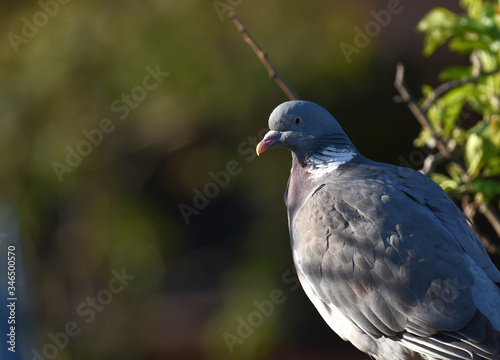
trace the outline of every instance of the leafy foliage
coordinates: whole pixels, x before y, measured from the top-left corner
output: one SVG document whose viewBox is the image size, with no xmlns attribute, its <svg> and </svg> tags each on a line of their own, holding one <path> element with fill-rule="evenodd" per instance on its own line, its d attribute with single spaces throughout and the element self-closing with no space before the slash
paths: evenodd
<svg viewBox="0 0 500 360">
<path fill-rule="evenodd" d="M 446 9 L 438 7 L 430 11 L 418 24 L 418 31 L 425 33 L 424 54 L 430 56 L 441 46 L 448 44 L 448 49 L 460 55 L 468 55 L 470 59 L 470 66 L 450 67 L 440 72 L 439 79 L 446 82 L 434 89 L 427 85 L 422 88 L 424 96 L 421 102 L 422 109 L 439 139 L 449 149 L 463 162 L 463 167 L 451 164 L 445 167 L 448 174 L 437 172 L 430 176 L 447 191 L 460 198 L 467 194 L 481 194 L 475 197 L 483 202 L 489 202 L 500 193 L 500 185 L 495 179 L 500 173 L 500 11 L 498 3 L 478 0 L 461 0 L 461 7 L 465 10 L 465 14 L 457 14 Z M 429 129 L 423 129 L 414 143 L 418 146 L 432 145 L 436 140 Z"/>
</svg>

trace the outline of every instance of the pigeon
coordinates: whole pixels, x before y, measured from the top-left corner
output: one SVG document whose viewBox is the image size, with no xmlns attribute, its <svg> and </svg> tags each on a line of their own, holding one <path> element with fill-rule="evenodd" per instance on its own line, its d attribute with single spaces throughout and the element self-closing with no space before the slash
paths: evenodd
<svg viewBox="0 0 500 360">
<path fill-rule="evenodd" d="M 273 147 L 284 147 L 292 152 L 292 167 L 285 194 L 292 251 L 297 274 L 304 291 L 328 325 L 343 339 L 377 360 L 434 359 L 450 360 L 473 359 L 500 359 L 500 273 L 491 261 L 484 247 L 472 229 L 470 221 L 438 184 L 416 170 L 368 160 L 358 152 L 337 121 L 327 110 L 312 102 L 295 100 L 282 103 L 272 112 L 269 119 L 270 130 L 258 144 L 257 155 Z"/>
</svg>

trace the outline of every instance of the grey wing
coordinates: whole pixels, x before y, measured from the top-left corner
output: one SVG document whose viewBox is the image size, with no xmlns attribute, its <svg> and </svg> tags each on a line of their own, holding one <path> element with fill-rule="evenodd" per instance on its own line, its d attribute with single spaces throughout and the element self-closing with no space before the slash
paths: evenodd
<svg viewBox="0 0 500 360">
<path fill-rule="evenodd" d="M 444 228 L 451 234 L 453 238 L 466 253 L 471 256 L 475 263 L 479 265 L 487 274 L 491 280 L 500 283 L 500 272 L 491 261 L 483 245 L 469 225 L 470 221 L 461 210 L 457 208 L 454 204 L 438 185 L 425 176 L 410 169 L 402 168 L 397 168 L 404 181 L 400 183 L 399 189 L 412 198 L 420 204 L 426 206 L 433 211 L 433 215 L 437 217 Z M 425 196 L 422 195 L 422 188 L 426 189 Z"/>
<path fill-rule="evenodd" d="M 341 183 L 327 184 L 319 189 L 304 205 L 290 225 L 296 265 L 304 275 L 305 279 L 323 303 L 339 310 L 362 331 L 374 338 L 389 337 L 396 339 L 412 350 L 421 351 L 445 359 L 470 359 L 472 353 L 479 354 L 486 359 L 498 359 L 499 347 L 498 333 L 486 317 L 481 314 L 474 304 L 471 289 L 475 281 L 468 270 L 469 264 L 459 243 L 440 221 L 436 221 L 434 211 L 406 193 L 393 187 L 388 187 L 378 182 L 355 184 L 355 178 Z"/>
</svg>

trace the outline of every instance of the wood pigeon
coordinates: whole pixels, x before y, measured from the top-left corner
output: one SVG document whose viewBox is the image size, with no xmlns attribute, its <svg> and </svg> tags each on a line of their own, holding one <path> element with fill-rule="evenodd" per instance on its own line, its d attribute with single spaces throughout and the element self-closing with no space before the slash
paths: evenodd
<svg viewBox="0 0 500 360">
<path fill-rule="evenodd" d="M 385 360 L 428 359 L 500 359 L 500 273 L 491 261 L 482 244 L 469 225 L 469 220 L 436 183 L 415 170 L 372 161 L 364 157 L 358 152 L 334 117 L 319 105 L 306 101 L 289 101 L 278 106 L 270 115 L 268 132 L 257 147 L 257 155 L 273 147 L 284 147 L 292 152 L 292 168 L 285 195 L 293 258 L 302 287 L 323 318 L 338 335 L 375 359 Z"/>
</svg>

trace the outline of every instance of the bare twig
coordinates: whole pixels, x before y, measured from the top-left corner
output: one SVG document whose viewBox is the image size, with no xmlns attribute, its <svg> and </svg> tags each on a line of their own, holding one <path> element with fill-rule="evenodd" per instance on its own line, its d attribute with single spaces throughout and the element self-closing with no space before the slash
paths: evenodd
<svg viewBox="0 0 500 360">
<path fill-rule="evenodd" d="M 434 130 L 430 124 L 425 114 L 422 112 L 417 103 L 406 87 L 404 80 L 404 68 L 403 64 L 398 64 L 396 70 L 396 76 L 394 84 L 395 87 L 399 92 L 402 99 L 406 104 L 421 126 L 423 128 L 428 129 L 431 133 L 432 137 L 436 139 L 438 143 L 442 143 L 440 137 Z M 444 145 L 442 152 L 441 149 L 439 149 L 447 159 L 451 158 L 451 155 L 448 151 Z"/>
<path fill-rule="evenodd" d="M 500 216 L 496 210 L 492 205 L 488 203 L 489 204 L 483 204 L 478 207 L 479 212 L 488 220 L 499 237 L 500 237 Z M 485 246 L 490 253 L 500 254 L 500 248 L 498 245 L 494 244 L 488 240 L 488 247 L 486 244 Z"/>
<path fill-rule="evenodd" d="M 477 232 L 477 228 L 476 231 L 477 235 L 478 233 L 479 238 L 484 246 L 488 253 L 495 255 L 500 255 L 500 247 L 489 239 L 489 238 Z"/>
<path fill-rule="evenodd" d="M 466 170 L 464 166 L 448 149 L 444 140 L 435 131 L 432 127 L 425 113 L 421 109 L 407 88 L 404 82 L 404 66 L 398 63 L 394 85 L 398 91 L 402 99 L 406 104 L 421 126 L 421 127 L 429 130 L 432 136 L 436 141 L 436 147 L 443 157 L 457 164 L 460 168 L 462 172 L 462 175 L 466 176 Z"/>
<path fill-rule="evenodd" d="M 466 193 L 463 197 L 461 202 L 461 206 L 464 213 L 473 223 L 474 219 L 477 213 L 477 208 L 478 210 L 477 204 L 475 203 L 471 194 Z"/>
<path fill-rule="evenodd" d="M 443 156 L 439 153 L 435 154 L 430 154 L 425 158 L 423 162 L 423 166 L 419 171 L 423 174 L 427 176 L 434 172 L 437 163 L 443 160 Z"/>
<path fill-rule="evenodd" d="M 255 53 L 268 71 L 270 78 L 274 80 L 287 96 L 291 100 L 298 100 L 299 98 L 297 94 L 293 90 L 285 81 L 283 78 L 274 67 L 267 57 L 267 55 L 259 46 L 253 39 L 237 16 L 233 13 L 230 13 L 229 16 L 235 25 L 238 30 L 242 35 L 244 39 L 250 46 Z"/>
<path fill-rule="evenodd" d="M 478 210 L 485 217 L 496 232 L 499 237 L 500 235 L 500 216 L 493 207 L 489 204 L 485 205 L 485 204 L 478 205 L 470 194 L 466 194 L 462 200 L 462 208 L 466 216 L 473 221 Z M 478 236 L 488 253 L 496 255 L 500 255 L 500 246 L 496 244 L 492 241 L 486 236 L 476 227 L 474 227 L 474 230 Z"/>
</svg>

